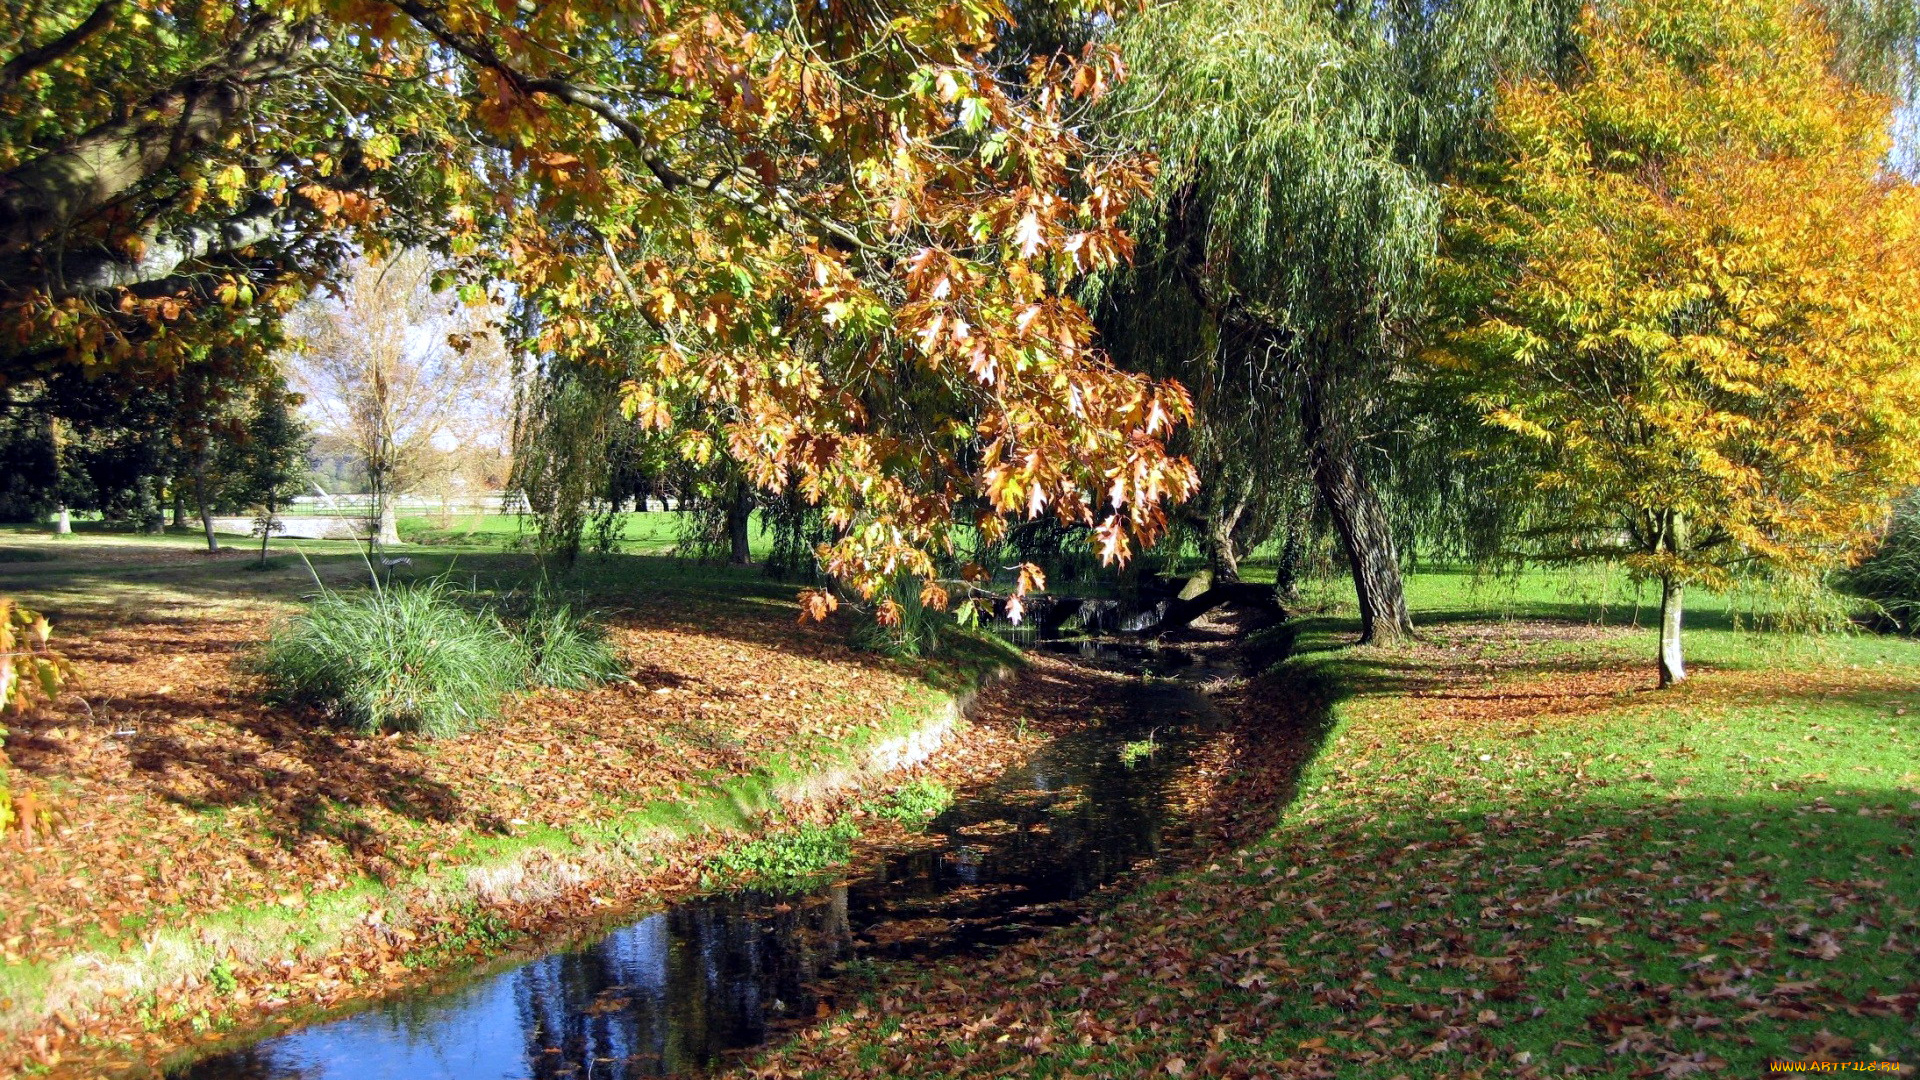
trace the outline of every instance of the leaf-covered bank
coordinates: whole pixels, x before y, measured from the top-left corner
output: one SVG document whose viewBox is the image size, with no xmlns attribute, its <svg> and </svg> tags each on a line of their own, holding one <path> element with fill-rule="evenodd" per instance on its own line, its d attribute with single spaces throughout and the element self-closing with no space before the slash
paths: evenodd
<svg viewBox="0 0 1920 1080">
<path fill-rule="evenodd" d="M 1199 870 L 1157 883 L 1099 918 L 983 960 L 926 971 L 880 969 L 859 1002 L 746 1071 L 758 1077 L 1087 1076 L 1334 1077 L 1756 1075 L 1772 1060 L 1916 1061 L 1920 872 L 1913 855 L 1920 815 L 1920 650 L 1912 641 L 1865 637 L 1801 639 L 1709 629 L 1694 686 L 1654 692 L 1640 662 L 1648 632 L 1557 620 L 1499 621 L 1463 615 L 1459 597 L 1423 643 L 1389 649 L 1348 648 L 1326 623 L 1303 625 L 1301 652 L 1229 702 L 1244 723 L 1237 762 L 1224 746 L 1217 804 L 1237 809 L 1228 838 L 1255 836 Z M 1312 763 L 1292 787 L 1287 732 L 1305 736 Z"/>
<path fill-rule="evenodd" d="M 1022 735 L 983 729 L 952 741 L 959 693 L 1008 661 L 1005 652 L 949 656 L 939 672 L 915 671 L 846 649 L 832 630 L 714 612 L 617 615 L 614 633 L 631 662 L 632 683 L 583 691 L 546 691 L 524 698 L 481 732 L 444 739 L 349 733 L 301 709 L 270 707 L 242 659 L 270 628 L 271 615 L 77 626 L 70 651 L 88 679 L 80 696 L 11 725 L 21 788 L 56 813 L 53 832 L 22 839 L 5 882 L 4 1071 L 92 1076 L 157 1062 L 236 1027 L 337 1006 L 525 948 L 533 938 L 591 925 L 635 905 L 700 887 L 701 863 L 739 835 L 834 809 L 859 793 L 1024 752 Z"/>
</svg>

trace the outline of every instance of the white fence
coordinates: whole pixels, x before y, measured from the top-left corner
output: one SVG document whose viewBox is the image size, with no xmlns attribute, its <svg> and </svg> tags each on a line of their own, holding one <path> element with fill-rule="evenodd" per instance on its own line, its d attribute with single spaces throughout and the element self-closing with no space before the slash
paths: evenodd
<svg viewBox="0 0 1920 1080">
<path fill-rule="evenodd" d="M 525 501 L 518 497 L 510 499 L 498 493 L 486 495 L 457 497 L 445 500 L 419 496 L 400 496 L 393 499 L 397 514 L 402 517 L 446 513 L 466 515 L 500 513 L 526 513 Z M 361 494 L 324 496 L 315 495 L 296 497 L 286 512 L 291 515 L 314 514 L 333 515 L 372 515 L 373 496 Z"/>
<path fill-rule="evenodd" d="M 366 539 L 369 531 L 369 518 L 359 516 L 351 517 L 329 514 L 279 515 L 276 520 L 283 528 L 273 533 L 276 538 L 357 540 Z M 215 516 L 211 518 L 214 531 L 222 534 L 256 535 L 254 517 Z"/>
</svg>

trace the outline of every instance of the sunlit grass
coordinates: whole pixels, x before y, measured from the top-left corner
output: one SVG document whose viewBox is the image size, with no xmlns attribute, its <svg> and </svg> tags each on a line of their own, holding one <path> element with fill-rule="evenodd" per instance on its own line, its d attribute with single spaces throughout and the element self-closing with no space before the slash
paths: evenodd
<svg viewBox="0 0 1920 1080">
<path fill-rule="evenodd" d="M 896 1032 L 847 1023 L 805 1047 L 806 1075 L 955 1076 L 1014 1069 L 1026 1076 L 1297 1074 L 1336 1077 L 1758 1075 L 1770 1060 L 1916 1061 L 1920 1050 L 1904 993 L 1914 990 L 1920 830 L 1920 642 L 1863 633 L 1755 633 L 1752 597 L 1699 597 L 1688 642 L 1696 678 L 1675 690 L 1655 690 L 1652 630 L 1633 625 L 1630 588 L 1599 604 L 1571 574 L 1538 574 L 1494 584 L 1463 574 L 1422 574 L 1408 583 L 1423 639 L 1396 648 L 1351 647 L 1357 626 L 1337 610 L 1299 621 L 1299 653 L 1260 684 L 1259 695 L 1325 703 L 1325 733 L 1270 833 L 1202 869 L 1161 879 L 1091 926 L 1065 931 L 999 958 L 920 973 L 888 968 L 861 1003 L 899 1021 Z M 977 1023 L 1003 1001 L 1021 1002 L 1019 1041 L 951 1040 L 952 1022 Z"/>
</svg>

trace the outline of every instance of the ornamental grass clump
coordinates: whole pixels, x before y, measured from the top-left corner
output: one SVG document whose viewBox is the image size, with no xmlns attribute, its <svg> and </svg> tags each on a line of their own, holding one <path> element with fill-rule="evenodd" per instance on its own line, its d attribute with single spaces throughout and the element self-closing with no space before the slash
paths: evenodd
<svg viewBox="0 0 1920 1080">
<path fill-rule="evenodd" d="M 856 648 L 900 660 L 911 660 L 932 656 L 940 651 L 943 631 L 953 623 L 952 616 L 929 605 L 923 599 L 920 584 L 916 579 L 902 578 L 880 595 L 881 602 L 872 613 L 864 614 L 851 633 L 850 643 Z M 880 618 L 882 610 L 888 613 L 886 620 Z"/>
<path fill-rule="evenodd" d="M 625 674 L 623 660 L 601 626 L 543 587 L 536 589 L 520 629 L 520 637 L 530 657 L 529 680 L 533 685 L 566 689 L 580 689 L 621 679 Z"/>
<path fill-rule="evenodd" d="M 276 700 L 314 705 L 366 733 L 400 729 L 439 737 L 464 732 L 497 713 L 507 695 L 526 684 L 532 658 L 525 642 L 509 631 L 491 609 L 464 606 L 444 578 L 418 584 L 381 586 L 349 592 L 322 590 L 305 613 L 280 627 L 266 644 L 260 664 Z"/>
</svg>

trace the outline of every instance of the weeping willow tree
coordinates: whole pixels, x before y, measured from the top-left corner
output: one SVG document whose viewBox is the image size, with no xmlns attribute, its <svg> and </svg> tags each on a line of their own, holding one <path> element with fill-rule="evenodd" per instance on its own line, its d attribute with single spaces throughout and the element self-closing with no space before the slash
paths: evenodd
<svg viewBox="0 0 1920 1080">
<path fill-rule="evenodd" d="M 1169 546 L 1176 553 L 1197 547 L 1214 581 L 1237 581 L 1240 558 L 1279 532 L 1293 539 L 1308 523 L 1299 496 L 1310 480 L 1300 462 L 1296 417 L 1284 409 L 1248 408 L 1256 373 L 1275 361 L 1265 343 L 1236 340 L 1233 326 L 1221 327 L 1196 305 L 1165 260 L 1144 262 L 1120 290 L 1105 295 L 1095 311 L 1104 341 L 1123 364 L 1155 375 L 1180 380 L 1193 397 L 1194 421 L 1180 432 L 1173 446 L 1193 462 L 1205 481 L 1199 493 L 1181 505 Z"/>
<path fill-rule="evenodd" d="M 623 508 L 631 498 L 643 509 L 645 497 L 672 492 L 683 496 L 694 484 L 693 468 L 659 435 L 645 431 L 621 407 L 621 389 L 631 373 L 618 362 L 584 362 L 526 352 L 514 373 L 513 460 L 507 494 L 525 501 L 540 552 L 570 566 L 584 546 L 603 554 L 616 548 L 624 530 Z M 616 358 L 650 344 L 654 331 L 642 322 L 608 316 L 601 324 Z M 541 316 L 524 304 L 514 312 L 513 337 L 523 345 L 537 338 Z"/>
<path fill-rule="evenodd" d="M 507 490 L 525 500 L 541 551 L 571 565 L 590 534 L 598 548 L 610 549 L 618 536 L 618 505 L 606 497 L 616 478 L 632 428 L 618 410 L 618 375 L 593 365 L 549 365 L 522 372 L 517 379 L 513 435 L 513 466 Z"/>
<path fill-rule="evenodd" d="M 1575 4 L 1567 0 L 1456 0 L 1452 3 L 1359 5 L 1231 0 L 1183 0 L 1130 16 L 1115 32 L 1132 74 L 1105 116 L 1109 138 L 1155 152 L 1163 163 L 1154 198 L 1136 225 L 1141 254 L 1129 274 L 1104 283 L 1111 346 L 1124 363 L 1167 371 L 1212 395 L 1213 441 L 1222 452 L 1210 482 L 1251 492 L 1281 488 L 1288 475 L 1306 476 L 1346 550 L 1360 605 L 1363 641 L 1385 641 L 1411 632 L 1390 505 L 1380 481 L 1393 470 L 1392 441 L 1437 433 L 1407 418 L 1421 403 L 1396 384 L 1421 318 L 1440 220 L 1439 184 L 1462 154 L 1472 153 L 1491 92 L 1504 73 L 1562 63 L 1569 55 Z M 1446 482 L 1425 470 L 1405 479 L 1439 488 Z M 1212 495 L 1234 505 L 1239 493 Z"/>
</svg>

